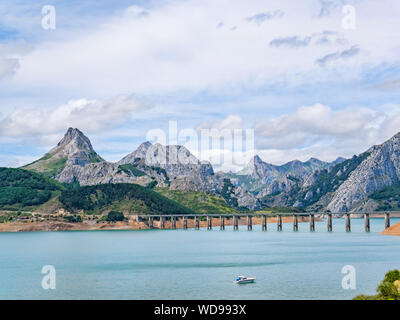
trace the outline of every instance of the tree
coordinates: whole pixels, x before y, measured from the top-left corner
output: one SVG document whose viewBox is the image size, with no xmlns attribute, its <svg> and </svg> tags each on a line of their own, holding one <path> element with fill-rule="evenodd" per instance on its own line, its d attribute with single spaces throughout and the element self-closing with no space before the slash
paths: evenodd
<svg viewBox="0 0 400 320">
<path fill-rule="evenodd" d="M 123 213 L 115 211 L 110 211 L 107 216 L 106 221 L 114 222 L 119 221 L 124 221 L 125 217 L 124 217 Z"/>
<path fill-rule="evenodd" d="M 400 271 L 398 270 L 392 270 L 388 272 L 387 272 L 384 278 L 384 279 L 378 287 L 377 290 L 381 296 L 386 298 L 388 299 L 392 299 L 399 300 L 400 298 L 400 293 L 398 288 L 395 284 L 396 281 L 400 280 Z"/>
<path fill-rule="evenodd" d="M 400 271 L 395 269 L 387 272 L 383 280 L 379 285 L 377 289 L 378 294 L 373 296 L 359 295 L 352 299 L 355 300 L 400 300 Z"/>
</svg>

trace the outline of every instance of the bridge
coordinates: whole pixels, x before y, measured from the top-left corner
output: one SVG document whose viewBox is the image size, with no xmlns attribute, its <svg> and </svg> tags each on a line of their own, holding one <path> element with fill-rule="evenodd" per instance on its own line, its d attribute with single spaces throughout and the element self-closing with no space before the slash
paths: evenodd
<svg viewBox="0 0 400 320">
<path fill-rule="evenodd" d="M 309 219 L 309 231 L 315 231 L 315 217 L 326 219 L 326 227 L 328 232 L 333 232 L 333 218 L 345 218 L 345 231 L 351 232 L 351 216 L 357 216 L 358 219 L 363 214 L 365 232 L 370 232 L 370 218 L 374 216 L 384 217 L 384 225 L 385 229 L 390 227 L 390 220 L 391 216 L 400 216 L 400 212 L 382 212 L 360 213 L 337 213 L 317 212 L 315 213 L 259 213 L 217 214 L 204 214 L 182 215 L 136 215 L 138 221 L 144 221 L 150 229 L 154 228 L 154 221 L 159 221 L 160 229 L 166 229 L 166 221 L 170 221 L 171 229 L 177 229 L 177 221 L 182 222 L 183 229 L 188 229 L 188 220 L 194 220 L 194 229 L 200 230 L 200 221 L 207 220 L 207 230 L 212 230 L 213 226 L 213 219 L 217 218 L 220 221 L 218 225 L 221 230 L 225 230 L 225 221 L 233 218 L 233 230 L 238 230 L 239 222 L 239 218 L 246 218 L 247 230 L 253 230 L 253 218 L 261 218 L 261 227 L 263 231 L 267 231 L 268 222 L 268 218 L 276 218 L 277 230 L 282 231 L 282 217 L 293 217 L 293 231 L 298 231 L 299 217 Z"/>
</svg>

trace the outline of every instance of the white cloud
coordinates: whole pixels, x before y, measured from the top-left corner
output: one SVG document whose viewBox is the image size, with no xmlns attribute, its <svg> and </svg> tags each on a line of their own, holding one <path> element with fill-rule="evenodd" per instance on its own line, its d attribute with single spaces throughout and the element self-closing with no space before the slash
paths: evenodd
<svg viewBox="0 0 400 320">
<path fill-rule="evenodd" d="M 343 59 L 348 59 L 357 55 L 360 53 L 360 49 L 356 46 L 352 46 L 352 47 L 345 50 L 332 53 L 330 53 L 316 60 L 316 63 L 321 66 L 326 66 L 326 64 L 334 62 Z"/>
<path fill-rule="evenodd" d="M 0 43 L 0 79 L 9 76 L 13 75 L 20 67 L 20 58 L 28 53 L 32 50 L 32 47 L 23 40 L 19 40 L 17 41 L 12 41 L 4 43 Z"/>
<path fill-rule="evenodd" d="M 0 57 L 0 79 L 9 75 L 11 75 L 15 73 L 19 66 L 19 62 L 18 59 L 12 58 L 8 58 Z"/>
<path fill-rule="evenodd" d="M 58 138 L 58 133 L 63 132 L 69 127 L 76 127 L 88 132 L 98 132 L 124 122 L 130 120 L 133 113 L 151 107 L 133 96 L 119 96 L 106 102 L 84 99 L 72 100 L 65 104 L 55 108 L 47 109 L 17 109 L 0 120 L 0 134 L 9 137 L 31 137 L 37 135 L 41 135 L 44 140 L 53 141 Z"/>
<path fill-rule="evenodd" d="M 219 148 L 214 148 L 203 150 L 199 153 L 194 149 L 190 149 L 193 153 L 213 163 L 217 169 L 238 171 L 255 153 L 261 156 L 264 161 L 275 164 L 282 164 L 295 159 L 305 161 L 312 157 L 318 158 L 325 161 L 334 161 L 338 156 L 349 157 L 365 151 L 373 145 L 382 143 L 400 131 L 400 105 L 384 105 L 375 109 L 358 107 L 350 107 L 339 110 L 334 110 L 330 106 L 319 104 L 309 106 L 302 106 L 293 112 L 278 116 L 261 119 L 254 124 L 255 136 L 255 151 L 249 149 L 244 152 L 239 152 L 233 149 Z M 201 123 L 196 130 L 207 128 L 220 130 L 245 128 L 243 119 L 237 115 L 229 115 L 225 119 L 215 122 Z"/>
<path fill-rule="evenodd" d="M 241 116 L 237 115 L 228 115 L 227 117 L 219 121 L 211 121 L 203 122 L 197 126 L 197 130 L 206 129 L 215 129 L 219 130 L 228 129 L 241 129 L 243 126 L 243 120 Z"/>
<path fill-rule="evenodd" d="M 274 12 L 261 12 L 246 18 L 246 21 L 251 23 L 255 23 L 258 25 L 262 24 L 263 23 L 268 20 L 281 18 L 284 16 L 284 12 L 283 12 L 279 10 L 275 10 Z"/>
<path fill-rule="evenodd" d="M 400 6 L 399 0 L 363 1 L 350 1 L 356 6 L 357 24 L 356 30 L 342 30 L 341 25 L 341 7 L 345 0 L 264 1 L 199 0 L 171 1 L 145 9 L 133 6 L 109 18 L 96 19 L 96 25 L 80 24 L 70 30 L 56 29 L 51 36 L 35 37 L 34 46 L 21 50 L 0 45 L 0 75 L 15 75 L 2 80 L 3 97 L 2 112 L 6 114 L 0 121 L 0 136 L 19 139 L 35 138 L 39 136 L 49 144 L 55 142 L 68 126 L 78 127 L 89 133 L 111 128 L 130 119 L 132 113 L 147 107 L 133 98 L 103 102 L 103 98 L 130 92 L 161 102 L 147 114 L 150 125 L 140 123 L 142 132 L 169 119 L 185 116 L 191 127 L 201 117 L 232 114 L 221 120 L 200 124 L 199 128 L 229 129 L 244 127 L 244 120 L 253 119 L 255 113 L 260 120 L 255 125 L 260 153 L 267 161 L 280 163 L 294 158 L 317 157 L 327 160 L 363 151 L 371 145 L 382 141 L 398 131 L 400 120 L 398 106 L 384 107 L 379 110 L 356 108 L 335 111 L 328 106 L 318 105 L 300 108 L 294 112 L 280 116 L 268 117 L 269 112 L 278 113 L 278 109 L 301 105 L 297 98 L 310 102 L 319 101 L 327 82 L 346 84 L 348 80 L 366 78 L 373 86 L 373 75 L 382 67 L 389 68 L 399 63 L 399 44 L 398 37 Z M 98 100 L 76 99 L 55 108 L 40 107 L 18 109 L 8 114 L 5 110 L 19 103 L 10 102 L 9 95 L 18 100 L 20 94 L 25 104 L 34 105 L 28 98 L 39 99 L 48 107 L 53 101 L 46 96 L 59 99 L 55 106 L 75 97 L 94 97 Z M 306 87 L 311 84 L 318 96 L 315 100 L 292 88 L 292 84 Z M 241 100 L 241 96 L 271 89 L 265 99 Z M 25 29 L 33 29 L 37 18 L 31 17 L 28 22 L 18 19 Z M 398 87 L 397 75 L 392 82 L 382 82 L 389 89 Z M 228 97 L 237 104 L 223 102 L 218 97 Z M 71 19 L 71 25 L 83 19 L 78 17 Z M 121 145 L 115 152 L 122 153 L 125 147 Z M 274 39 L 281 39 L 274 45 L 270 45 Z M 338 88 L 331 96 L 338 95 Z M 153 119 L 162 115 L 158 122 Z"/>
<path fill-rule="evenodd" d="M 12 156 L 8 156 L 10 157 L 6 157 L 6 161 L 1 158 L 0 159 L 0 167 L 11 167 L 15 168 L 20 167 L 24 165 L 32 162 L 38 159 L 34 156 L 16 156 L 18 157 Z"/>
<path fill-rule="evenodd" d="M 258 121 L 255 126 L 257 148 L 257 152 L 262 155 L 264 160 L 273 163 L 283 163 L 294 159 L 305 160 L 314 157 L 329 161 L 333 160 L 339 156 L 349 157 L 367 150 L 372 145 L 381 143 L 400 131 L 400 105 L 386 105 L 375 110 L 368 108 L 348 108 L 336 111 L 325 105 L 318 104 L 311 106 L 305 106 L 298 108 L 295 112 Z"/>
<path fill-rule="evenodd" d="M 129 8 L 123 13 L 94 28 L 70 35 L 63 39 L 56 38 L 48 42 L 38 44 L 36 49 L 21 59 L 21 66 L 16 75 L 14 85 L 32 88 L 52 88 L 114 95 L 120 92 L 134 92 L 142 94 L 159 94 L 179 91 L 232 90 L 239 86 L 254 88 L 283 79 L 319 82 L 330 77 L 330 71 L 344 79 L 358 77 L 363 69 L 399 60 L 396 53 L 399 5 L 397 0 L 381 0 L 378 5 L 371 1 L 357 2 L 357 29 L 350 32 L 341 29 L 341 12 L 313 20 L 313 12 L 319 11 L 314 0 L 295 2 L 290 0 L 265 2 L 261 0 L 249 2 L 203 0 L 205 1 L 189 0 L 185 1 L 169 1 L 162 5 L 146 10 L 136 7 Z M 357 59 L 337 59 L 322 71 L 314 61 L 334 52 L 342 52 L 342 44 L 334 42 L 321 46 L 306 46 L 296 50 L 286 46 L 278 48 L 270 47 L 268 43 L 277 38 L 297 37 L 302 39 L 325 30 L 345 33 L 349 47 L 357 45 L 364 54 L 357 55 Z M 251 17 L 258 12 L 286 12 L 280 19 L 265 20 L 262 24 L 248 23 L 245 17 Z M 224 27 L 216 28 L 222 22 Z M 235 26 L 235 32 L 230 31 Z"/>
<path fill-rule="evenodd" d="M 275 164 L 282 164 L 295 159 L 305 161 L 312 157 L 318 158 L 325 161 L 334 161 L 338 156 L 349 157 L 365 151 L 373 145 L 382 143 L 400 131 L 400 105 L 384 105 L 374 109 L 362 107 L 350 107 L 339 110 L 334 110 L 330 106 L 319 104 L 309 106 L 303 106 L 292 112 L 278 116 L 262 118 L 255 122 L 254 126 L 255 142 L 255 151 L 250 148 L 243 152 L 228 148 L 212 148 L 198 152 L 194 149 L 190 149 L 193 153 L 214 164 L 218 169 L 235 171 L 240 169 L 255 153 L 261 156 L 264 161 Z M 217 133 L 227 129 L 247 129 L 241 116 L 235 115 L 230 115 L 220 121 L 203 123 L 197 126 L 197 130 L 206 129 L 216 129 Z"/>
</svg>

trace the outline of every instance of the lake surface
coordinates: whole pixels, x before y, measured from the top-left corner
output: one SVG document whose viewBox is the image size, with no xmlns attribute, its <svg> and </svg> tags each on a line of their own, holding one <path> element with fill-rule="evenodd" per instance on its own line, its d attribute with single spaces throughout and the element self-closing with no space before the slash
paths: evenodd
<svg viewBox="0 0 400 320">
<path fill-rule="evenodd" d="M 276 232 L 276 224 L 268 224 L 268 231 L 263 232 L 260 225 L 253 226 L 253 231 L 247 231 L 245 226 L 234 232 L 230 226 L 223 232 L 217 226 L 212 230 L 169 230 L 62 232 L 0 233 L 0 299 L 349 299 L 360 293 L 373 294 L 387 270 L 400 268 L 400 237 L 379 235 L 384 227 L 384 219 L 371 219 L 371 233 L 363 232 L 363 219 L 352 219 L 352 232 L 345 233 L 344 219 L 334 219 L 334 232 L 328 234 L 325 222 L 316 222 L 316 232 L 308 232 L 308 223 L 299 223 L 299 232 L 292 232 L 292 224 L 284 224 L 282 232 Z M 41 285 L 42 277 L 41 270 L 44 265 L 53 265 L 56 269 L 56 290 L 44 290 Z M 341 270 L 344 265 L 353 265 L 356 269 L 356 290 L 344 290 L 341 285 L 343 276 Z M 256 283 L 244 285 L 232 284 L 238 274 L 257 277 Z M 397 223 L 400 219 L 392 219 L 392 224 Z"/>
</svg>

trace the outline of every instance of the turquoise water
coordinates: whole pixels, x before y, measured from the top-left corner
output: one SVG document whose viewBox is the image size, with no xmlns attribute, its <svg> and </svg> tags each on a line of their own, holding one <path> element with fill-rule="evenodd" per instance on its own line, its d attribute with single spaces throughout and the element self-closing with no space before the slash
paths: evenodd
<svg viewBox="0 0 400 320">
<path fill-rule="evenodd" d="M 301 223 L 299 232 L 292 232 L 292 224 L 284 224 L 282 232 L 276 232 L 276 224 L 268 224 L 268 232 L 261 231 L 261 226 L 253 226 L 253 231 L 248 232 L 243 225 L 238 232 L 229 227 L 224 232 L 215 227 L 213 231 L 201 230 L 101 231 L 73 232 L 0 233 L 0 299 L 349 299 L 360 293 L 373 294 L 386 271 L 400 267 L 400 237 L 378 235 L 383 229 L 383 219 L 371 219 L 371 234 L 363 232 L 363 219 L 352 219 L 352 233 L 344 232 L 344 219 L 334 219 L 334 232 L 328 234 L 325 222 L 316 223 L 316 232 L 309 233 L 307 223 Z M 44 265 L 53 265 L 56 269 L 56 290 L 44 290 L 41 286 L 42 277 L 41 270 Z M 356 290 L 343 290 L 341 284 L 343 275 L 340 271 L 344 265 L 353 265 L 356 269 Z M 232 282 L 238 274 L 257 277 L 255 284 L 237 285 Z M 392 218 L 392 225 L 400 220 Z"/>
</svg>

